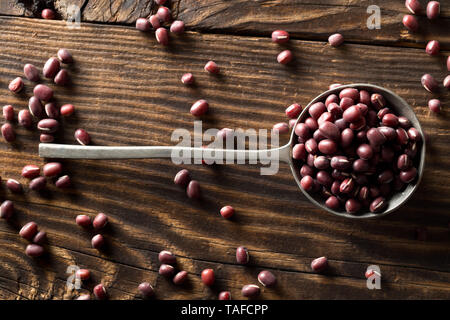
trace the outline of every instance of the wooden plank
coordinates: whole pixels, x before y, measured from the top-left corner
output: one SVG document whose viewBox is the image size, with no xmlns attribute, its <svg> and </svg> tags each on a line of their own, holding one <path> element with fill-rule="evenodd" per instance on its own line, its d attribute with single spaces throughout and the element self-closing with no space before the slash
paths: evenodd
<svg viewBox="0 0 450 320">
<path fill-rule="evenodd" d="M 409 12 L 405 7 L 403 1 L 389 0 L 375 5 L 379 5 L 381 12 L 381 29 L 368 30 L 367 20 L 372 13 L 367 13 L 368 7 L 375 4 L 368 0 L 330 0 L 310 1 L 306 0 L 286 1 L 277 0 L 254 1 L 238 0 L 222 1 L 200 0 L 173 0 L 170 5 L 175 18 L 185 21 L 187 28 L 194 31 L 261 36 L 269 36 L 274 29 L 283 29 L 289 31 L 294 38 L 326 41 L 329 35 L 336 32 L 342 33 L 348 42 L 358 42 L 423 47 L 428 40 L 439 40 L 445 49 L 450 49 L 450 33 L 445 30 L 450 30 L 450 7 L 442 3 L 441 16 L 438 20 L 431 22 L 422 14 L 419 18 L 421 29 L 419 33 L 410 33 L 401 25 L 402 17 Z M 62 19 L 68 19 L 67 8 L 69 3 L 81 7 L 82 21 L 110 23 L 132 24 L 140 17 L 147 17 L 156 12 L 158 7 L 152 0 L 140 1 L 110 0 L 55 0 L 52 4 Z M 15 4 L 23 6 L 19 0 L 8 0 L 9 5 L 0 5 L 0 14 L 23 15 L 10 7 Z M 28 9 L 25 15 L 39 16 L 39 11 L 34 10 Z"/>
<path fill-rule="evenodd" d="M 68 30 L 63 22 L 2 17 L 0 41 L 7 44 L 0 53 L 0 93 L 4 104 L 13 104 L 17 110 L 25 108 L 33 87 L 27 82 L 24 94 L 12 95 L 6 88 L 9 81 L 20 74 L 25 63 L 32 63 L 39 67 L 62 46 L 73 52 L 76 62 L 70 70 L 73 80 L 71 88 L 56 88 L 57 103 L 73 103 L 77 109 L 76 115 L 63 121 L 64 130 L 57 136 L 60 143 L 74 143 L 73 132 L 78 126 L 87 129 L 96 145 L 173 145 L 169 137 L 175 128 L 193 129 L 193 118 L 188 112 L 190 104 L 201 97 L 210 100 L 211 110 L 203 124 L 205 128 L 271 128 L 274 122 L 284 121 L 284 108 L 295 100 L 305 105 L 331 83 L 369 82 L 387 87 L 404 97 L 413 107 L 430 139 L 425 178 L 419 190 L 406 206 L 386 219 L 366 221 L 348 221 L 330 215 L 317 209 L 300 194 L 287 166 L 282 165 L 277 175 L 262 177 L 257 166 L 187 166 L 205 191 L 201 202 L 189 201 L 182 190 L 172 184 L 173 175 L 182 167 L 161 160 L 94 161 L 64 161 L 65 170 L 74 178 L 74 187 L 64 193 L 50 185 L 48 192 L 13 195 L 3 189 L 0 197 L 15 200 L 18 213 L 11 224 L 0 223 L 0 240 L 5 251 L 0 257 L 0 264 L 8 267 L 0 279 L 0 290 L 5 297 L 31 299 L 62 299 L 77 296 L 65 287 L 66 267 L 72 264 L 93 269 L 94 280 L 84 285 L 85 293 L 101 280 L 110 288 L 111 298 L 126 299 L 135 298 L 137 285 L 145 280 L 155 283 L 159 299 L 214 298 L 219 290 L 230 289 L 234 297 L 239 298 L 242 285 L 255 282 L 258 270 L 269 269 L 278 275 L 280 284 L 276 290 L 264 290 L 263 298 L 308 299 L 333 298 L 450 298 L 450 264 L 448 220 L 449 194 L 449 127 L 445 115 L 435 116 L 426 109 L 426 101 L 433 96 L 421 87 L 420 76 L 428 71 L 441 80 L 446 74 L 442 58 L 430 58 L 418 49 L 347 44 L 336 51 L 320 42 L 291 41 L 296 62 L 288 66 L 277 65 L 275 58 L 280 48 L 264 38 L 190 33 L 173 39 L 168 50 L 159 46 L 151 34 L 143 34 L 130 27 L 84 24 L 81 29 Z M 27 184 L 20 176 L 21 166 L 31 163 L 44 164 L 37 154 L 38 133 L 16 127 L 18 136 L 18 144 L 0 143 L 0 174 L 3 179 L 15 178 Z M 49 233 L 49 256 L 35 261 L 22 254 L 26 244 L 17 235 L 20 226 L 33 219 Z M 105 232 L 109 248 L 100 254 L 90 247 L 89 240 L 93 233 L 79 228 L 74 222 L 75 215 L 82 213 L 93 215 L 101 210 L 111 217 L 111 225 Z M 190 272 L 190 286 L 179 289 L 157 276 L 157 253 L 166 247 L 178 255 L 180 267 Z M 364 272 L 369 264 L 380 265 L 383 276 L 383 290 L 366 290 Z M 217 270 L 218 284 L 211 292 L 201 285 L 198 275 L 206 266 Z M 312 258 L 328 255 L 332 267 L 328 275 L 315 275 L 309 266 Z M 237 266 L 234 261 L 234 250 L 239 244 L 250 248 L 252 260 L 250 267 Z M 212 77 L 202 70 L 208 59 L 215 59 L 222 68 L 222 77 Z M 233 205 L 237 211 L 235 221 L 225 221 L 217 212 L 225 204 Z M 195 73 L 197 86 L 193 88 L 184 87 L 178 79 L 187 71 Z M 428 227 L 429 241 L 415 241 L 416 227 Z M 445 106 L 450 102 L 448 92 L 441 91 L 440 98 Z"/>
</svg>

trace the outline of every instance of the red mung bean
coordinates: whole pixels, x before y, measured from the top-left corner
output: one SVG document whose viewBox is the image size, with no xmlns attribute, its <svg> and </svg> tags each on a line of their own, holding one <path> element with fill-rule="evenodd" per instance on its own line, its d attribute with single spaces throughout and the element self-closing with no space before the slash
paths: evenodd
<svg viewBox="0 0 450 320">
<path fill-rule="evenodd" d="M 429 41 L 426 47 L 426 53 L 429 55 L 433 56 L 439 54 L 440 50 L 440 44 L 438 41 L 434 40 L 430 41 Z"/>
<path fill-rule="evenodd" d="M 248 264 L 250 258 L 248 250 L 246 247 L 241 246 L 236 249 L 236 260 L 239 264 L 243 265 Z"/>
<path fill-rule="evenodd" d="M 291 51 L 289 50 L 284 50 L 278 54 L 277 59 L 278 63 L 285 65 L 292 61 L 293 59 L 293 55 Z"/>
<path fill-rule="evenodd" d="M 276 285 L 277 280 L 274 274 L 267 270 L 262 270 L 258 275 L 258 280 L 263 286 L 268 287 L 272 287 Z"/>
<path fill-rule="evenodd" d="M 28 240 L 31 241 L 38 231 L 38 227 L 36 223 L 34 222 L 29 222 L 23 226 L 19 232 L 19 235 L 23 238 Z"/>
<path fill-rule="evenodd" d="M 165 4 L 167 0 L 155 0 L 155 2 L 159 5 L 164 5 Z"/>
<path fill-rule="evenodd" d="M 40 100 L 45 101 L 50 101 L 53 96 L 53 90 L 49 87 L 45 85 L 41 84 L 39 84 L 35 86 L 33 90 L 34 96 Z"/>
<path fill-rule="evenodd" d="M 155 35 L 157 42 L 165 46 L 167 46 L 169 43 L 169 35 L 167 29 L 163 28 L 164 27 L 160 27 L 155 31 Z"/>
<path fill-rule="evenodd" d="M 156 16 L 157 15 L 160 20 L 165 22 L 169 22 L 172 18 L 171 12 L 169 8 L 162 6 L 157 10 Z"/>
<path fill-rule="evenodd" d="M 255 298 L 259 296 L 260 294 L 260 289 L 257 285 L 251 284 L 250 284 L 243 286 L 243 288 L 241 289 L 241 293 L 244 297 L 251 298 Z"/>
<path fill-rule="evenodd" d="M 68 84 L 70 81 L 70 79 L 68 71 L 65 69 L 61 69 L 56 75 L 54 78 L 54 82 L 55 84 L 63 86 Z"/>
<path fill-rule="evenodd" d="M 81 294 L 80 296 L 75 299 L 77 300 L 91 300 L 91 298 L 89 294 Z"/>
<path fill-rule="evenodd" d="M 273 42 L 277 43 L 279 44 L 288 42 L 290 37 L 289 38 L 289 33 L 283 30 L 275 30 L 274 32 L 273 30 L 271 37 Z"/>
<path fill-rule="evenodd" d="M 54 136 L 50 134 L 47 134 L 43 133 L 41 134 L 40 135 L 40 142 L 43 143 L 52 143 L 54 140 Z"/>
<path fill-rule="evenodd" d="M 285 134 L 289 132 L 289 127 L 287 123 L 283 122 L 273 125 L 272 131 L 276 131 L 280 134 Z"/>
<path fill-rule="evenodd" d="M 14 206 L 13 202 L 9 200 L 4 200 L 6 201 L 3 201 L 0 207 L 0 218 L 3 219 L 7 220 L 10 218 L 11 218 L 14 213 Z"/>
<path fill-rule="evenodd" d="M 139 284 L 138 289 L 142 297 L 142 298 L 147 299 L 152 297 L 153 295 L 154 297 L 154 290 L 151 284 L 147 282 L 142 282 L 144 283 Z"/>
<path fill-rule="evenodd" d="M 204 70 L 210 73 L 214 74 L 218 74 L 220 72 L 220 68 L 217 64 L 216 62 L 212 61 L 208 61 L 205 65 Z"/>
<path fill-rule="evenodd" d="M 164 250 L 159 253 L 158 258 L 159 262 L 160 262 L 164 264 L 172 265 L 176 263 L 176 259 L 175 255 L 171 252 L 167 250 Z"/>
<path fill-rule="evenodd" d="M 17 77 L 9 83 L 8 88 L 11 92 L 18 93 L 23 89 L 24 85 L 23 81 L 21 77 Z"/>
<path fill-rule="evenodd" d="M 33 237 L 32 241 L 33 243 L 41 245 L 45 243 L 47 239 L 47 233 L 44 231 L 40 231 Z"/>
<path fill-rule="evenodd" d="M 184 33 L 185 27 L 185 26 L 184 22 L 180 20 L 177 20 L 173 22 L 170 27 L 170 32 L 177 34 L 181 34 Z"/>
<path fill-rule="evenodd" d="M 57 120 L 48 118 L 49 119 L 44 119 L 39 121 L 37 125 L 37 128 L 41 131 L 47 133 L 52 133 L 56 132 L 59 128 L 59 123 Z"/>
<path fill-rule="evenodd" d="M 59 117 L 59 111 L 54 102 L 46 103 L 44 107 L 46 115 L 50 118 L 55 119 Z"/>
<path fill-rule="evenodd" d="M 188 85 L 192 85 L 195 81 L 195 79 L 192 73 L 188 73 L 184 74 L 181 78 L 181 82 L 184 84 Z"/>
<path fill-rule="evenodd" d="M 57 55 L 58 58 L 62 63 L 69 64 L 73 63 L 73 57 L 69 50 L 65 49 L 66 48 L 62 48 L 58 50 Z"/>
<path fill-rule="evenodd" d="M 25 64 L 23 69 L 25 77 L 29 80 L 35 82 L 37 82 L 39 79 L 39 70 L 32 64 Z"/>
<path fill-rule="evenodd" d="M 97 234 L 91 239 L 91 243 L 92 247 L 98 250 L 102 248 L 103 247 L 105 243 L 105 239 L 104 238 L 101 234 Z"/>
<path fill-rule="evenodd" d="M 434 92 L 438 91 L 438 84 L 437 82 L 432 75 L 428 74 L 424 74 L 421 79 L 421 82 L 423 86 L 426 90 L 430 92 Z"/>
<path fill-rule="evenodd" d="M 89 279 L 90 277 L 90 271 L 87 269 L 78 269 L 75 274 L 77 278 L 84 281 Z"/>
<path fill-rule="evenodd" d="M 48 59 L 43 68 L 43 73 L 44 77 L 50 79 L 54 78 L 60 69 L 60 63 L 58 59 L 53 57 L 52 57 Z M 43 99 L 41 100 L 46 100 L 44 99 Z"/>
<path fill-rule="evenodd" d="M 419 25 L 418 21 L 415 16 L 409 15 L 405 15 L 402 21 L 404 26 L 409 30 L 413 32 L 414 32 L 418 31 L 419 27 Z"/>
<path fill-rule="evenodd" d="M 181 186 L 186 187 L 190 180 L 191 179 L 189 171 L 185 169 L 183 169 L 177 173 L 174 179 L 174 183 Z"/>
<path fill-rule="evenodd" d="M 199 182 L 195 180 L 191 180 L 188 185 L 186 191 L 187 196 L 192 199 L 197 199 L 201 197 L 201 191 Z"/>
<path fill-rule="evenodd" d="M 296 119 L 300 114 L 302 110 L 302 108 L 300 104 L 294 103 L 287 108 L 285 112 L 287 117 L 291 119 Z"/>
<path fill-rule="evenodd" d="M 138 18 L 135 25 L 136 29 L 140 30 L 141 31 L 149 31 L 151 29 L 151 25 L 148 19 L 144 18 Z"/>
<path fill-rule="evenodd" d="M 8 179 L 6 183 L 7 188 L 12 192 L 15 193 L 22 193 L 23 191 L 23 190 L 22 186 L 20 182 L 14 179 Z"/>
<path fill-rule="evenodd" d="M 302 178 L 300 182 L 302 188 L 306 191 L 310 191 L 312 190 L 314 185 L 314 181 L 312 177 L 308 175 Z"/>
<path fill-rule="evenodd" d="M 406 0 L 405 3 L 406 8 L 413 14 L 418 14 L 421 10 L 422 8 L 420 3 L 419 0 Z"/>
<path fill-rule="evenodd" d="M 3 116 L 5 119 L 5 120 L 10 122 L 14 120 L 14 109 L 12 105 L 6 105 L 2 107 Z"/>
<path fill-rule="evenodd" d="M 202 282 L 207 286 L 211 286 L 213 285 L 215 281 L 215 277 L 214 270 L 212 269 L 206 269 L 202 271 L 201 276 Z"/>
<path fill-rule="evenodd" d="M 439 16 L 440 12 L 440 3 L 437 1 L 430 1 L 429 3 L 428 1 L 426 12 L 428 19 L 433 20 L 437 18 Z"/>
<path fill-rule="evenodd" d="M 149 19 L 150 22 L 152 26 L 155 30 L 161 27 L 161 22 L 157 15 L 151 15 Z"/>
<path fill-rule="evenodd" d="M 6 123 L 2 125 L 1 130 L 2 135 L 5 140 L 5 141 L 10 142 L 10 143 L 15 141 L 16 137 L 14 130 L 10 123 Z"/>
<path fill-rule="evenodd" d="M 62 172 L 62 167 L 61 163 L 57 162 L 52 162 L 45 164 L 43 167 L 43 175 L 46 177 L 54 177 L 58 175 Z"/>
<path fill-rule="evenodd" d="M 170 277 L 174 274 L 175 270 L 173 266 L 166 264 L 162 264 L 159 269 L 159 274 L 166 277 Z"/>
<path fill-rule="evenodd" d="M 30 189 L 35 191 L 39 191 L 45 188 L 46 184 L 47 181 L 46 181 L 45 177 L 37 177 L 33 179 L 29 182 L 29 187 Z"/>
<path fill-rule="evenodd" d="M 40 245 L 36 244 L 28 244 L 25 251 L 26 255 L 27 255 L 31 257 L 38 257 L 42 256 L 44 252 L 44 248 Z"/>
<path fill-rule="evenodd" d="M 233 207 L 228 205 L 221 208 L 220 211 L 221 216 L 225 218 L 225 219 L 229 219 L 234 215 L 235 211 Z"/>
<path fill-rule="evenodd" d="M 107 225 L 108 221 L 108 217 L 107 215 L 103 213 L 99 213 L 93 220 L 92 224 L 95 230 L 96 228 L 97 230 L 103 228 Z"/>
<path fill-rule="evenodd" d="M 76 224 L 82 227 L 90 227 L 92 222 L 90 217 L 86 215 L 77 215 L 75 221 L 76 219 Z"/>
<path fill-rule="evenodd" d="M 71 184 L 71 180 L 69 176 L 67 175 L 66 175 L 59 177 L 55 182 L 55 186 L 58 188 L 66 188 L 70 186 Z"/>
<path fill-rule="evenodd" d="M 82 145 L 89 145 L 91 140 L 89 134 L 83 129 L 77 129 L 74 134 L 75 139 Z"/>
<path fill-rule="evenodd" d="M 197 101 L 191 106 L 190 113 L 193 115 L 197 117 L 204 115 L 208 110 L 209 109 L 209 105 L 208 101 L 207 101 L 203 99 Z"/>
<path fill-rule="evenodd" d="M 64 104 L 66 105 L 61 106 L 60 111 L 61 116 L 69 116 L 73 114 L 75 109 L 73 105 L 71 104 Z"/>
<path fill-rule="evenodd" d="M 337 47 L 343 44 L 344 40 L 344 38 L 341 34 L 337 33 L 332 35 L 328 38 L 328 40 L 329 44 L 333 47 Z"/>
<path fill-rule="evenodd" d="M 29 98 L 28 107 L 30 112 L 33 117 L 40 118 L 43 114 L 43 107 L 41 102 L 37 97 L 33 96 Z"/>
<path fill-rule="evenodd" d="M 440 113 L 441 109 L 441 104 L 440 100 L 436 99 L 432 99 L 428 101 L 428 106 L 431 111 L 436 113 Z"/>
<path fill-rule="evenodd" d="M 106 289 L 103 284 L 99 284 L 94 287 L 93 292 L 96 299 L 101 300 L 105 300 L 107 297 L 107 293 Z"/>
<path fill-rule="evenodd" d="M 40 168 L 36 165 L 27 165 L 22 168 L 21 175 L 26 178 L 31 179 L 32 179 L 39 176 L 40 172 Z"/>
<path fill-rule="evenodd" d="M 231 293 L 228 291 L 223 291 L 219 293 L 218 298 L 220 300 L 231 300 Z"/>
<path fill-rule="evenodd" d="M 189 274 L 185 271 L 180 271 L 174 276 L 173 280 L 172 280 L 175 285 L 181 285 L 185 283 L 187 279 L 188 275 Z"/>
<path fill-rule="evenodd" d="M 43 19 L 46 19 L 51 20 L 55 18 L 55 12 L 51 9 L 45 8 L 47 9 L 42 10 L 41 15 Z"/>
</svg>

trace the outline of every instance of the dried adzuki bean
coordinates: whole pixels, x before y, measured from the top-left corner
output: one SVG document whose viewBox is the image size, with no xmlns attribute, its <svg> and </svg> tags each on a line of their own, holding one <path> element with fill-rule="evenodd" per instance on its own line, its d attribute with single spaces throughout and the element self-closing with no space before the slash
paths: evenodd
<svg viewBox="0 0 450 320">
<path fill-rule="evenodd" d="M 278 54 L 277 59 L 278 63 L 283 64 L 283 65 L 287 64 L 293 60 L 293 55 L 291 51 L 289 50 L 284 50 Z"/>
<path fill-rule="evenodd" d="M 45 112 L 49 118 L 55 119 L 59 117 L 59 111 L 54 102 L 50 102 L 50 103 L 45 104 L 45 108 L 44 106 Z"/>
<path fill-rule="evenodd" d="M 406 0 L 405 3 L 406 8 L 413 14 L 419 14 L 422 9 L 421 5 L 419 1 L 420 0 Z"/>
<path fill-rule="evenodd" d="M 107 297 L 107 293 L 106 289 L 103 284 L 99 284 L 95 286 L 93 290 L 93 293 L 96 299 L 101 300 L 105 300 Z"/>
<path fill-rule="evenodd" d="M 45 8 L 47 9 L 42 10 L 41 15 L 41 16 L 43 19 L 52 20 L 55 18 L 55 12 L 51 9 Z"/>
<path fill-rule="evenodd" d="M 203 99 L 197 101 L 191 106 L 190 113 L 193 115 L 197 117 L 204 115 L 208 110 L 209 109 L 209 105 L 208 101 L 207 101 Z"/>
<path fill-rule="evenodd" d="M 221 208 L 220 211 L 221 216 L 227 219 L 229 219 L 234 215 L 235 211 L 233 207 L 231 206 L 225 206 Z"/>
<path fill-rule="evenodd" d="M 441 109 L 441 104 L 440 100 L 436 99 L 432 99 L 428 101 L 428 106 L 431 111 L 436 113 L 440 113 Z"/>
<path fill-rule="evenodd" d="M 421 82 L 424 88 L 428 91 L 433 93 L 438 91 L 438 84 L 436 80 L 434 79 L 432 75 L 428 74 L 424 74 L 421 79 Z"/>
<path fill-rule="evenodd" d="M 75 274 L 77 278 L 84 281 L 88 280 L 90 277 L 90 271 L 87 269 L 78 269 Z"/>
<path fill-rule="evenodd" d="M 185 271 L 180 271 L 174 276 L 173 280 L 172 280 L 175 285 L 181 285 L 185 283 L 187 279 L 188 275 L 189 274 Z"/>
<path fill-rule="evenodd" d="M 70 77 L 68 71 L 64 69 L 61 69 L 56 75 L 54 78 L 54 82 L 55 84 L 63 86 L 68 84 L 70 81 Z"/>
<path fill-rule="evenodd" d="M 243 265 L 248 264 L 250 258 L 249 254 L 248 249 L 242 246 L 241 246 L 236 249 L 236 260 L 238 263 Z"/>
<path fill-rule="evenodd" d="M 73 63 L 73 57 L 69 50 L 65 49 L 66 48 L 62 48 L 58 50 L 57 55 L 58 58 L 62 63 L 69 64 Z"/>
<path fill-rule="evenodd" d="M 10 142 L 10 143 L 15 141 L 16 137 L 14 130 L 10 123 L 6 123 L 2 125 L 1 130 L 2 135 L 5 140 L 5 141 Z"/>
<path fill-rule="evenodd" d="M 0 209 L 0 218 L 3 219 L 8 220 L 14 213 L 14 206 L 13 202 L 9 200 L 6 200 L 1 204 Z"/>
<path fill-rule="evenodd" d="M 44 77 L 49 79 L 53 79 L 60 69 L 60 64 L 59 60 L 53 57 L 52 57 L 48 59 L 43 68 L 43 73 Z M 46 100 L 44 99 L 43 99 L 41 100 Z"/>
<path fill-rule="evenodd" d="M 223 291 L 219 293 L 218 298 L 220 300 L 231 300 L 231 293 L 228 291 Z"/>
<path fill-rule="evenodd" d="M 215 277 L 214 270 L 212 269 L 206 269 L 202 271 L 201 276 L 202 282 L 207 286 L 211 286 L 213 285 L 215 281 Z"/>
<path fill-rule="evenodd" d="M 155 31 L 155 35 L 157 42 L 165 46 L 167 46 L 169 43 L 169 36 L 168 32 L 165 28 L 161 27 L 160 27 Z"/>
<path fill-rule="evenodd" d="M 383 211 L 386 208 L 387 204 L 384 197 L 379 197 L 377 198 L 371 202 L 370 207 L 369 206 L 370 211 L 374 213 Z"/>
<path fill-rule="evenodd" d="M 73 105 L 71 104 L 66 104 L 62 106 L 61 105 L 60 112 L 61 116 L 69 116 L 73 113 L 75 109 Z"/>
<path fill-rule="evenodd" d="M 12 192 L 15 193 L 21 193 L 23 192 L 23 188 L 20 182 L 14 179 L 8 179 L 6 183 L 7 188 Z"/>
<path fill-rule="evenodd" d="M 180 20 L 177 20 L 173 22 L 170 27 L 170 32 L 177 34 L 181 34 L 184 33 L 185 27 L 185 26 L 184 22 Z"/>
<path fill-rule="evenodd" d="M 43 143 L 52 143 L 54 140 L 54 136 L 50 134 L 46 134 L 42 133 L 44 134 L 40 134 L 40 142 Z"/>
<path fill-rule="evenodd" d="M 34 96 L 40 100 L 45 101 L 50 101 L 53 96 L 53 90 L 49 87 L 45 85 L 41 84 L 39 84 L 34 87 L 33 92 Z"/>
<path fill-rule="evenodd" d="M 413 32 L 414 32 L 418 31 L 419 27 L 419 24 L 415 16 L 409 15 L 405 15 L 402 21 L 404 26 L 409 30 Z"/>
<path fill-rule="evenodd" d="M 437 18 L 439 16 L 440 12 L 440 3 L 437 1 L 429 1 L 427 5 L 426 14 L 428 18 L 428 19 L 433 20 Z"/>
<path fill-rule="evenodd" d="M 23 69 L 25 77 L 29 80 L 35 82 L 36 82 L 40 79 L 39 74 L 39 70 L 32 64 L 25 64 Z"/>
<path fill-rule="evenodd" d="M 197 199 L 201 197 L 201 190 L 199 182 L 195 180 L 191 180 L 188 185 L 186 191 L 187 196 L 192 199 Z"/>
<path fill-rule="evenodd" d="M 17 77 L 9 83 L 8 88 L 11 92 L 16 93 L 18 93 L 23 89 L 24 85 L 23 81 L 21 77 Z"/>
<path fill-rule="evenodd" d="M 174 178 L 174 183 L 181 186 L 186 187 L 190 180 L 191 179 L 189 171 L 185 169 L 182 169 L 182 170 L 178 172 Z"/>
<path fill-rule="evenodd" d="M 5 120 L 10 122 L 14 120 L 14 109 L 12 105 L 6 105 L 2 107 L 3 116 L 5 119 Z"/>
<path fill-rule="evenodd" d="M 331 46 L 336 47 L 337 47 L 343 44 L 344 40 L 344 38 L 341 34 L 337 33 L 330 36 L 329 35 L 328 41 Z"/>
<path fill-rule="evenodd" d="M 271 37 L 273 42 L 277 43 L 279 44 L 288 42 L 290 37 L 288 32 L 287 32 L 283 30 L 275 30 L 274 32 L 273 30 Z"/>
<path fill-rule="evenodd" d="M 448 89 L 450 88 L 450 75 L 448 75 L 443 81 L 443 86 Z"/>
<path fill-rule="evenodd" d="M 289 127 L 287 123 L 283 122 L 279 123 L 278 123 L 273 126 L 272 130 L 278 132 L 280 134 L 285 134 L 289 132 Z"/>
<path fill-rule="evenodd" d="M 98 213 L 94 219 L 93 218 L 92 224 L 95 230 L 96 228 L 97 230 L 103 228 L 107 225 L 108 221 L 108 217 L 107 215 L 103 213 Z"/>
<path fill-rule="evenodd" d="M 147 299 L 152 297 L 153 295 L 154 297 L 154 290 L 151 284 L 147 282 L 142 282 L 144 283 L 139 284 L 138 289 L 142 297 L 142 298 Z"/>
<path fill-rule="evenodd" d="M 164 264 L 172 265 L 176 263 L 176 259 L 175 255 L 171 252 L 167 250 L 164 250 L 159 253 L 158 257 L 159 263 L 160 261 L 163 265 Z"/>
<path fill-rule="evenodd" d="M 195 79 L 192 73 L 187 73 L 182 76 L 181 81 L 183 84 L 190 85 L 194 83 L 195 81 Z"/>
<path fill-rule="evenodd" d="M 46 184 L 47 181 L 46 181 L 45 177 L 37 177 L 33 179 L 29 182 L 29 187 L 30 189 L 35 191 L 39 191 L 45 188 Z"/>
<path fill-rule="evenodd" d="M 19 235 L 23 238 L 27 240 L 31 241 L 38 231 L 38 227 L 36 223 L 34 222 L 29 222 L 23 226 L 19 232 Z"/>
<path fill-rule="evenodd" d="M 25 250 L 26 255 L 30 256 L 31 257 L 39 257 L 43 255 L 44 253 L 44 249 L 41 245 L 35 244 L 28 244 Z"/>
<path fill-rule="evenodd" d="M 138 18 L 136 21 L 135 26 L 137 30 L 144 31 L 148 31 L 151 29 L 151 25 L 149 20 L 145 18 Z"/>
<path fill-rule="evenodd" d="M 245 297 L 251 298 L 255 298 L 259 296 L 260 294 L 260 289 L 257 285 L 251 284 L 250 284 L 243 286 L 243 288 L 241 290 L 241 294 Z"/>
<path fill-rule="evenodd" d="M 300 114 L 302 110 L 302 106 L 299 104 L 295 103 L 286 108 L 285 112 L 287 117 L 291 119 L 296 119 Z"/>
<path fill-rule="evenodd" d="M 52 162 L 45 164 L 43 167 L 43 172 L 44 176 L 49 177 L 54 177 L 58 175 L 62 172 L 62 167 L 61 163 L 57 162 Z"/>
<path fill-rule="evenodd" d="M 428 43 L 426 47 L 426 53 L 429 55 L 433 56 L 439 54 L 440 50 L 440 44 L 438 41 L 434 40 L 433 40 L 429 42 Z"/>
<path fill-rule="evenodd" d="M 76 224 L 82 227 L 87 227 L 91 226 L 92 222 L 90 217 L 86 215 L 77 215 L 76 220 Z"/>
<path fill-rule="evenodd" d="M 267 270 L 262 270 L 258 275 L 258 280 L 263 286 L 268 287 L 272 287 L 276 285 L 277 280 L 274 274 Z"/>
<path fill-rule="evenodd" d="M 91 140 L 89 134 L 83 129 L 77 129 L 74 134 L 75 139 L 82 145 L 89 145 Z"/>
<path fill-rule="evenodd" d="M 157 15 L 160 20 L 165 22 L 169 22 L 172 18 L 171 12 L 169 8 L 162 6 L 157 10 L 156 16 Z"/>
<path fill-rule="evenodd" d="M 315 259 L 311 262 L 311 269 L 316 272 L 323 272 L 328 266 L 328 262 L 327 258 L 323 256 Z"/>
<path fill-rule="evenodd" d="M 33 243 L 41 245 L 45 243 L 47 239 L 47 233 L 44 231 L 40 231 L 33 237 L 32 241 Z"/>
<path fill-rule="evenodd" d="M 99 250 L 103 247 L 105 243 L 105 239 L 104 238 L 101 234 L 97 234 L 91 239 L 91 243 L 92 247 L 98 250 Z"/>
<path fill-rule="evenodd" d="M 59 123 L 57 120 L 48 118 L 49 119 L 44 119 L 39 121 L 37 125 L 37 128 L 43 132 L 47 133 L 51 133 L 56 132 L 59 128 Z"/>
<path fill-rule="evenodd" d="M 69 176 L 67 175 L 66 175 L 59 177 L 55 182 L 55 186 L 58 188 L 66 188 L 70 186 L 71 184 L 71 180 Z"/>
</svg>

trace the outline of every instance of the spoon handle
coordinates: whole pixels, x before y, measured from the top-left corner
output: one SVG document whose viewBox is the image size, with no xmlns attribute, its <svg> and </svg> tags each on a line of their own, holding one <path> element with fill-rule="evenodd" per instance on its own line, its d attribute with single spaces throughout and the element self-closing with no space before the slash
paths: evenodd
<svg viewBox="0 0 450 320">
<path fill-rule="evenodd" d="M 280 161 L 289 162 L 290 152 L 290 144 L 277 148 L 265 150 L 241 150 L 200 148 L 171 146 L 90 146 L 44 143 L 39 143 L 39 156 L 46 158 L 85 159 L 137 159 L 152 158 L 193 159 L 215 160 L 219 159 L 226 163 L 240 163 L 239 160 L 256 160 L 261 162 L 268 161 L 275 161 L 277 156 Z"/>
</svg>

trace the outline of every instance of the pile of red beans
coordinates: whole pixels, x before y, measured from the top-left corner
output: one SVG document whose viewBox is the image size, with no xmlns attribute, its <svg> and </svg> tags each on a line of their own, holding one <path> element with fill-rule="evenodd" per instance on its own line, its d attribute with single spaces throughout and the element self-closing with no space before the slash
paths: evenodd
<svg viewBox="0 0 450 320">
<path fill-rule="evenodd" d="M 294 160 L 300 171 L 302 188 L 307 192 L 323 194 L 326 207 L 338 211 L 344 210 L 348 213 L 357 215 L 368 209 L 374 213 L 382 212 L 387 206 L 388 198 L 395 192 L 399 192 L 416 179 L 418 159 L 417 155 L 422 138 L 420 133 L 406 117 L 396 115 L 386 99 L 380 94 L 354 88 L 344 88 L 337 94 L 331 94 L 322 102 L 315 103 L 308 108 L 309 116 L 295 126 L 296 141 L 292 152 Z"/>
</svg>

